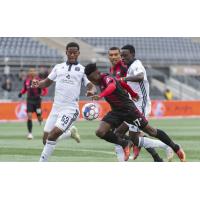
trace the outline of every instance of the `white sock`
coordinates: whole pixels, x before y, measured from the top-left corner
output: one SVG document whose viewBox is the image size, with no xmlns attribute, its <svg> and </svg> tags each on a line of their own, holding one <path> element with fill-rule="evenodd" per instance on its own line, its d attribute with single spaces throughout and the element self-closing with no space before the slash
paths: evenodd
<svg viewBox="0 0 200 200">
<path fill-rule="evenodd" d="M 71 133 L 70 130 L 66 130 L 68 131 L 65 131 L 62 135 L 58 137 L 57 141 L 69 138 L 71 137 Z"/>
<path fill-rule="evenodd" d="M 119 145 L 115 145 L 115 150 L 117 157 L 118 161 L 120 162 L 124 162 L 124 153 L 123 148 Z"/>
<path fill-rule="evenodd" d="M 168 147 L 169 146 L 159 140 L 147 138 L 148 137 L 139 137 L 139 145 L 140 147 L 149 148 L 161 148 L 166 150 Z"/>
<path fill-rule="evenodd" d="M 56 141 L 51 141 L 47 140 L 40 158 L 39 162 L 47 162 L 49 157 L 51 156 L 54 150 L 56 145 Z"/>
</svg>

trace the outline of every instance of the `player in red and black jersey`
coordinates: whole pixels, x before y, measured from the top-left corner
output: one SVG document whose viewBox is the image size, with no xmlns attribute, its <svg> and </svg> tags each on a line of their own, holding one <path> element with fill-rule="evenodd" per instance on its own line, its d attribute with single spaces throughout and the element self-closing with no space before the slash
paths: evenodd
<svg viewBox="0 0 200 200">
<path fill-rule="evenodd" d="M 112 65 L 110 68 L 110 74 L 117 78 L 119 80 L 121 79 L 119 78 L 125 77 L 127 76 L 127 72 L 128 68 L 123 62 L 121 58 L 120 49 L 117 47 L 111 47 L 108 52 L 108 57 Z M 153 158 L 155 162 L 160 162 L 164 161 L 160 157 L 159 155 L 154 148 L 144 148 L 146 149 L 148 153 L 150 153 Z M 122 134 L 119 134 L 123 137 L 124 137 L 126 132 L 127 132 L 127 127 L 126 123 L 123 123 L 118 129 L 118 131 Z M 133 152 L 134 156 L 133 159 L 136 159 L 138 156 L 141 148 L 136 147 L 138 146 L 133 145 Z M 122 160 L 121 157 L 121 151 L 123 151 L 121 148 L 116 145 L 115 150 L 119 161 Z M 143 133 L 138 130 L 138 132 L 133 132 L 132 130 L 132 135 L 134 134 L 139 136 L 139 135 L 144 137 L 144 133 Z"/>
<path fill-rule="evenodd" d="M 104 97 L 106 101 L 110 104 L 111 110 L 102 120 L 97 130 L 96 131 L 96 135 L 101 138 L 109 142 L 121 145 L 125 151 L 125 160 L 127 160 L 129 156 L 128 148 L 128 140 L 120 138 L 117 132 L 111 131 L 120 126 L 124 121 L 130 124 L 136 125 L 140 129 L 151 136 L 157 138 L 170 147 L 176 152 L 178 156 L 181 161 L 185 161 L 185 152 L 181 149 L 179 145 L 175 144 L 165 132 L 159 129 L 155 129 L 148 124 L 148 122 L 144 116 L 137 108 L 134 103 L 130 100 L 128 95 L 121 86 L 120 82 L 111 76 L 106 74 L 101 74 L 98 70 L 95 64 L 88 64 L 85 68 L 85 73 L 90 81 L 95 85 L 100 86 L 101 94 L 92 96 L 92 99 L 98 100 Z M 147 138 L 142 138 L 143 143 L 141 145 L 141 138 L 133 136 L 130 133 L 130 138 L 134 145 L 138 146 L 142 145 L 150 139 Z"/>
<path fill-rule="evenodd" d="M 47 88 L 42 89 L 38 88 L 33 88 L 31 87 L 33 78 L 34 79 L 38 79 L 39 81 L 39 77 L 36 76 L 36 72 L 34 68 L 30 68 L 26 79 L 23 84 L 23 87 L 18 95 L 19 99 L 23 94 L 27 93 L 27 100 L 26 98 L 27 104 L 27 118 L 28 116 L 27 123 L 28 133 L 27 137 L 28 139 L 32 139 L 33 138 L 32 131 L 32 113 L 36 113 L 39 122 L 41 125 L 42 119 L 41 100 L 41 96 L 43 96 L 47 95 L 48 91 Z"/>
</svg>

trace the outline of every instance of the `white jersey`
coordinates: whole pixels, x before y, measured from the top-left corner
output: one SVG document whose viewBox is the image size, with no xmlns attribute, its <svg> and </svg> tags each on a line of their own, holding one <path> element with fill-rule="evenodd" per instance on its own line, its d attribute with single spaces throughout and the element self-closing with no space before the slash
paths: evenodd
<svg viewBox="0 0 200 200">
<path fill-rule="evenodd" d="M 86 87 L 89 82 L 84 72 L 85 67 L 78 63 L 76 64 L 72 64 L 72 65 L 65 62 L 60 64 L 55 65 L 55 66 L 49 75 L 48 78 L 56 82 L 55 89 L 54 106 L 63 107 L 78 107 L 78 103 L 82 82 Z"/>
<path fill-rule="evenodd" d="M 132 82 L 128 81 L 127 83 L 134 91 L 138 93 L 139 97 L 139 101 L 138 102 L 134 102 L 140 111 L 146 115 L 148 115 L 151 110 L 151 103 L 149 95 L 149 83 L 147 79 L 147 76 L 146 71 L 140 60 L 135 60 L 130 66 L 128 69 L 127 73 L 127 77 L 131 76 L 135 76 L 141 73 L 145 74 L 144 75 L 144 80 L 140 82 Z"/>
</svg>

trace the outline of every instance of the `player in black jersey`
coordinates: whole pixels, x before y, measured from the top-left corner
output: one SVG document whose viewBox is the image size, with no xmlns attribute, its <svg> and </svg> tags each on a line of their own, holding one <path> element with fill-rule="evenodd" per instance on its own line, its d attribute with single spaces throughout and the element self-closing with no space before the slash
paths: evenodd
<svg viewBox="0 0 200 200">
<path fill-rule="evenodd" d="M 98 100 L 104 97 L 106 101 L 110 104 L 111 110 L 102 120 L 97 130 L 96 131 L 96 135 L 101 138 L 109 142 L 121 145 L 125 150 L 127 149 L 128 141 L 119 137 L 117 132 L 111 131 L 113 130 L 121 125 L 125 121 L 130 124 L 136 125 L 140 129 L 151 136 L 157 138 L 172 148 L 177 155 L 181 161 L 185 161 L 186 157 L 183 149 L 179 145 L 175 144 L 165 132 L 159 129 L 156 129 L 150 126 L 148 122 L 144 116 L 137 108 L 134 103 L 130 100 L 128 95 L 122 87 L 119 81 L 107 74 L 100 73 L 97 68 L 95 64 L 88 64 L 85 68 L 85 73 L 90 81 L 94 84 L 100 87 L 101 93 L 98 95 L 91 96 L 93 100 Z M 143 138 L 132 136 L 130 133 L 130 138 L 134 145 L 138 146 L 143 145 L 149 138 Z M 128 160 L 128 152 L 125 151 L 125 160 Z"/>
<path fill-rule="evenodd" d="M 27 105 L 27 127 L 28 131 L 27 138 L 29 139 L 33 139 L 32 130 L 32 113 L 36 113 L 39 122 L 41 125 L 42 119 L 41 100 L 41 96 L 43 96 L 47 95 L 48 91 L 47 88 L 39 89 L 41 88 L 33 88 L 31 87 L 32 83 L 32 80 L 35 79 L 39 80 L 40 78 L 36 76 L 36 71 L 34 68 L 30 68 L 26 79 L 23 84 L 23 87 L 18 95 L 19 98 L 26 93 L 27 93 L 27 99 L 26 97 Z"/>
</svg>

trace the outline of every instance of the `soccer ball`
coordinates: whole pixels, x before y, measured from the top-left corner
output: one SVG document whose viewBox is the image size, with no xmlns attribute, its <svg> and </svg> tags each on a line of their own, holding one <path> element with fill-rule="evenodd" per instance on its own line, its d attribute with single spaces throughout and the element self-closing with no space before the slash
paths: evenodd
<svg viewBox="0 0 200 200">
<path fill-rule="evenodd" d="M 98 118 L 100 110 L 99 111 L 99 106 L 97 104 L 93 103 L 88 103 L 84 105 L 82 109 L 82 117 L 83 115 L 84 119 L 89 120 L 93 120 Z"/>
</svg>

